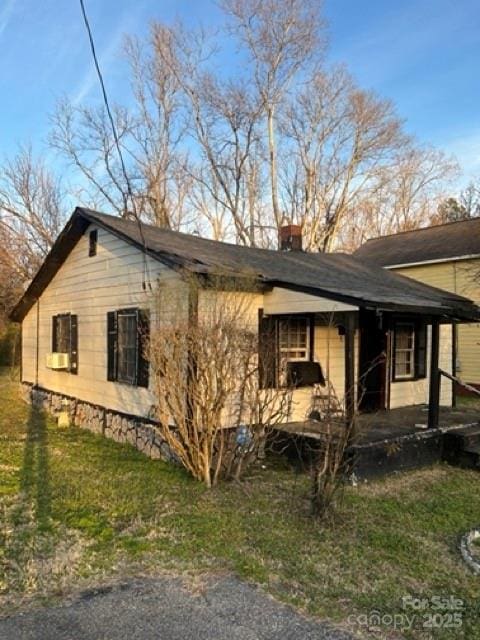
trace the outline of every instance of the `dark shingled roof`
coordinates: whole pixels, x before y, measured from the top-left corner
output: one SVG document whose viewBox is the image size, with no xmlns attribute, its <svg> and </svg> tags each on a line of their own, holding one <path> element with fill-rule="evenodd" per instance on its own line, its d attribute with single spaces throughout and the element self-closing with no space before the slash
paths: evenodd
<svg viewBox="0 0 480 640">
<path fill-rule="evenodd" d="M 384 266 L 400 265 L 462 257 L 463 256 L 480 255 L 480 217 L 463 221 L 455 222 L 376 238 L 369 240 L 356 251 L 354 255 L 363 258 L 367 258 L 377 265 Z"/>
<path fill-rule="evenodd" d="M 54 275 L 61 264 L 90 223 L 94 223 L 141 249 L 145 248 L 150 256 L 174 268 L 184 268 L 200 274 L 220 274 L 253 277 L 266 286 L 278 285 L 353 304 L 359 306 L 429 314 L 436 314 L 463 319 L 477 318 L 477 308 L 467 299 L 445 291 L 431 287 L 370 264 L 350 255 L 295 252 L 284 252 L 240 246 L 142 224 L 142 234 L 137 222 L 99 213 L 87 209 L 77 208 L 34 280 L 12 314 L 14 320 L 21 320 Z"/>
</svg>

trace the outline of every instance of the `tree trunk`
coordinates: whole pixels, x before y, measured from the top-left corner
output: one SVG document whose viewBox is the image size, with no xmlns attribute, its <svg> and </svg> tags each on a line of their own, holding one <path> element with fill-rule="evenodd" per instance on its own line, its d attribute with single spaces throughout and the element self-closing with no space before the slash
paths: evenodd
<svg viewBox="0 0 480 640">
<path fill-rule="evenodd" d="M 274 117 L 274 109 L 271 105 L 267 110 L 268 144 L 269 142 L 269 156 L 270 172 L 271 186 L 272 206 L 275 222 L 278 229 L 281 227 L 281 215 L 278 200 L 278 187 L 277 166 L 277 162 L 275 138 Z"/>
</svg>

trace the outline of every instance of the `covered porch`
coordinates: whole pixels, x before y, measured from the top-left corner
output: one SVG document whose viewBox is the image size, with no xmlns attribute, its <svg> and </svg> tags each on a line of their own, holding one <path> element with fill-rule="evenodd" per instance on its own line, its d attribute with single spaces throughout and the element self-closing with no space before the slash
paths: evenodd
<svg viewBox="0 0 480 640">
<path fill-rule="evenodd" d="M 362 478 L 430 464 L 443 459 L 445 452 L 445 433 L 469 431 L 466 437 L 470 444 L 470 430 L 475 432 L 474 444 L 480 446 L 479 408 L 456 407 L 451 376 L 455 376 L 455 328 L 457 323 L 466 320 L 462 315 L 430 306 L 425 308 L 399 304 L 367 305 L 363 301 L 356 306 L 341 301 L 297 291 L 285 293 L 278 288 L 265 296 L 265 313 L 270 319 L 270 325 L 277 328 L 278 353 L 286 359 L 286 368 L 298 377 L 293 379 L 292 403 L 295 407 L 289 420 L 275 426 L 274 449 L 288 451 L 308 464 L 328 432 L 342 432 L 347 428 L 352 435 L 349 451 L 355 463 L 355 474 Z M 302 371 L 312 371 L 313 362 L 321 372 L 321 380 L 312 380 L 310 385 L 306 384 Z M 298 330 L 300 317 L 308 317 L 307 328 L 303 334 Z M 288 360 L 287 356 L 302 354 L 309 364 Z M 288 326 L 291 318 L 295 331 L 291 345 L 288 336 Z M 460 453 L 465 448 L 461 439 L 454 446 Z M 473 452 L 473 461 L 480 461 L 480 450 Z"/>
<path fill-rule="evenodd" d="M 357 415 L 355 435 L 353 439 L 355 444 L 363 445 L 390 441 L 394 441 L 405 436 L 430 433 L 427 422 L 428 416 L 428 405 L 415 405 L 371 413 L 365 413 Z M 472 427 L 480 424 L 480 402 L 476 405 L 465 405 L 453 407 L 441 407 L 439 413 L 439 422 L 438 429 L 445 432 L 459 428 Z M 319 440 L 325 432 L 325 426 L 321 421 L 308 420 L 300 422 L 291 422 L 276 426 L 277 430 L 290 434 Z M 337 430 L 343 428 L 343 421 L 337 421 L 333 423 L 333 428 Z"/>
<path fill-rule="evenodd" d="M 467 468 L 480 469 L 480 401 L 476 406 L 442 407 L 439 413 L 439 427 L 427 428 L 428 406 L 424 405 L 405 407 L 368 414 L 359 414 L 356 423 L 356 429 L 352 436 L 347 452 L 351 477 L 359 481 L 363 481 L 393 473 L 428 466 L 442 461 Z M 322 442 L 340 434 L 345 427 L 344 421 L 325 423 L 308 420 L 304 422 L 289 423 L 277 426 L 270 440 L 269 450 L 286 456 L 296 469 L 308 470 L 315 463 L 317 451 L 322 448 Z"/>
<path fill-rule="evenodd" d="M 260 328 L 260 356 L 267 352 L 270 357 L 261 363 L 269 385 L 292 386 L 292 410 L 287 423 L 320 422 L 326 418 L 343 419 L 348 425 L 353 421 L 366 423 L 390 410 L 423 405 L 417 421 L 433 429 L 439 426 L 440 406 L 451 407 L 455 404 L 452 381 L 439 375 L 442 370 L 455 376 L 455 327 L 458 320 L 447 313 L 432 313 L 432 309 L 412 308 L 406 305 L 374 306 L 362 304 L 355 306 L 341 301 L 302 292 L 276 288 L 265 295 Z M 384 428 L 394 428 L 390 420 L 384 423 Z M 262 340 L 269 345 L 268 349 L 262 348 Z"/>
</svg>

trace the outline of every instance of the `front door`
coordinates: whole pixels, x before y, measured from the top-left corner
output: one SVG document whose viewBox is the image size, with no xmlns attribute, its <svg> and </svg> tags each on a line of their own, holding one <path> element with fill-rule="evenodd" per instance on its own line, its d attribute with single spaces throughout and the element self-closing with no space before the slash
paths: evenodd
<svg viewBox="0 0 480 640">
<path fill-rule="evenodd" d="M 387 384 L 387 368 L 388 332 L 383 324 L 382 317 L 371 311 L 360 311 L 360 357 L 359 370 L 358 403 L 360 411 L 377 411 L 386 408 Z"/>
</svg>

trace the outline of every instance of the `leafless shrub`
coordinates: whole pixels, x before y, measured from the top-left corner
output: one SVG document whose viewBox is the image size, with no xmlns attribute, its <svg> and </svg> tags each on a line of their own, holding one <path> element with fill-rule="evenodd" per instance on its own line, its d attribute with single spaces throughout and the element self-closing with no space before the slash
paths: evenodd
<svg viewBox="0 0 480 640">
<path fill-rule="evenodd" d="M 326 390 L 324 407 L 320 416 L 319 425 L 320 434 L 313 453 L 314 461 L 311 470 L 311 502 L 312 514 L 321 521 L 331 519 L 334 515 L 343 495 L 343 490 L 354 468 L 353 445 L 357 442 L 360 435 L 358 423 L 358 412 L 356 408 L 352 416 L 343 415 L 338 411 L 341 404 L 329 385 Z M 359 406 L 366 391 L 365 381 L 371 371 L 382 364 L 385 358 L 385 354 L 380 354 L 360 377 L 355 389 L 345 389 L 344 401 L 349 393 L 355 400 L 355 407 Z M 331 316 L 329 326 L 334 326 L 335 322 Z M 329 356 L 327 356 L 327 380 L 329 376 L 328 367 Z M 327 351 L 331 347 L 327 341 Z"/>
<path fill-rule="evenodd" d="M 211 278 L 208 283 L 189 276 L 182 287 L 168 285 L 160 286 L 157 298 L 157 322 L 152 331 L 149 350 L 157 402 L 156 413 L 161 433 L 175 458 L 196 478 L 210 487 L 223 478 L 238 478 L 264 442 L 270 428 L 288 415 L 291 394 L 289 388 L 273 389 L 262 389 L 259 383 L 259 369 L 257 323 L 254 287 L 247 285 L 240 289 L 221 278 Z"/>
</svg>

